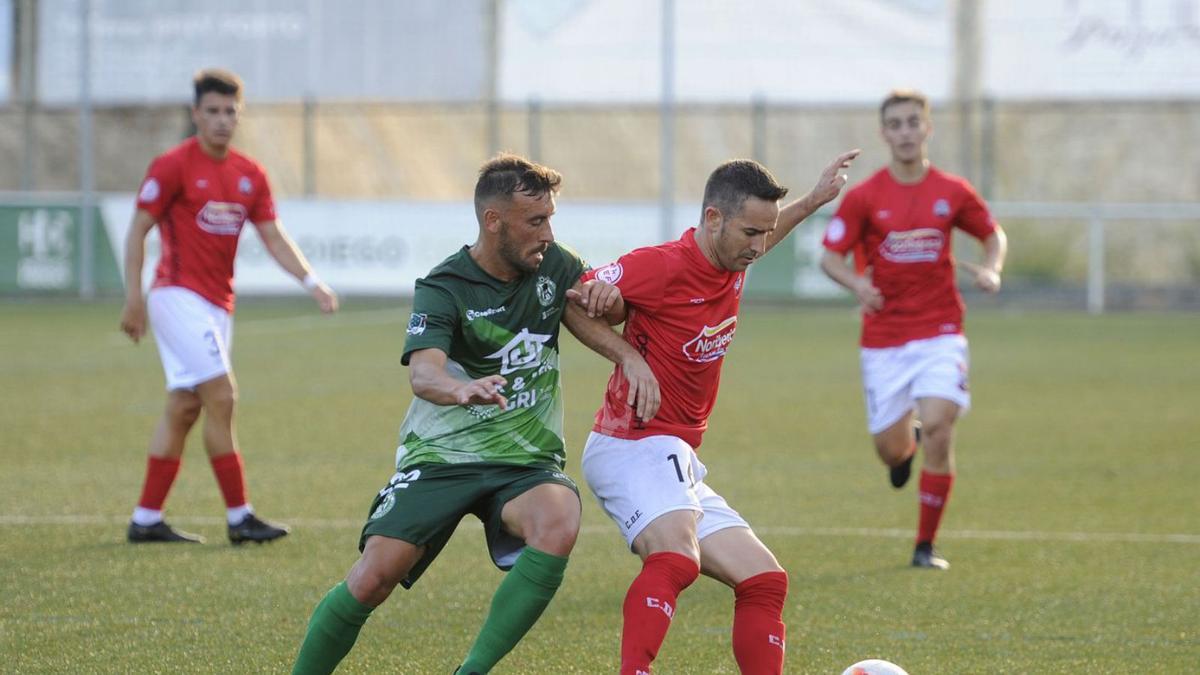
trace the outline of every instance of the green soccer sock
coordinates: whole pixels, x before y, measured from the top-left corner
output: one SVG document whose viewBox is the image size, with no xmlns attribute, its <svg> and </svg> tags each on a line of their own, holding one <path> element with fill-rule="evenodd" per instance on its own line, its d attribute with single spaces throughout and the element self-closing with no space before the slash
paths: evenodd
<svg viewBox="0 0 1200 675">
<path fill-rule="evenodd" d="M 568 559 L 542 552 L 527 545 L 494 594 L 488 616 L 459 672 L 485 674 L 516 645 L 538 619 L 553 597 L 562 582 Z"/>
<path fill-rule="evenodd" d="M 373 610 L 359 602 L 350 592 L 345 581 L 331 589 L 317 606 L 310 620 L 305 638 L 292 671 L 293 675 L 326 674 L 332 672 L 353 646 L 361 628 Z"/>
</svg>

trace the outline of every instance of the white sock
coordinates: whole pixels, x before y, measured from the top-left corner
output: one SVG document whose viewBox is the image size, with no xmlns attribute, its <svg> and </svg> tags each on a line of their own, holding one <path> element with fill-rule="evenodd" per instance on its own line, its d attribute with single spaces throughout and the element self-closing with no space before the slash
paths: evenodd
<svg viewBox="0 0 1200 675">
<path fill-rule="evenodd" d="M 162 521 L 163 517 L 161 510 L 147 509 L 139 506 L 134 509 L 131 519 L 133 523 L 139 526 L 150 526 Z"/>
<path fill-rule="evenodd" d="M 227 508 L 227 521 L 229 525 L 238 525 L 246 516 L 254 513 L 252 506 L 249 502 L 241 506 L 231 508 Z"/>
</svg>

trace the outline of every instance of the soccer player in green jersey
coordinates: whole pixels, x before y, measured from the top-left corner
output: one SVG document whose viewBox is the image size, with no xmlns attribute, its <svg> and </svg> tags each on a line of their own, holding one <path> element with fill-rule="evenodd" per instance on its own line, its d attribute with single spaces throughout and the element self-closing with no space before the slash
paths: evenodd
<svg viewBox="0 0 1200 675">
<path fill-rule="evenodd" d="M 395 474 L 375 498 L 359 541 L 361 556 L 344 579 L 314 609 L 293 673 L 330 673 L 351 649 L 364 622 L 398 584 L 410 588 L 444 547 L 460 520 L 470 512 L 482 521 L 493 563 L 509 572 L 496 590 L 486 621 L 457 673 L 487 673 L 532 627 L 559 587 L 579 529 L 581 510 L 577 486 L 563 471 L 565 461 L 558 348 L 559 326 L 564 323 L 585 345 L 618 364 L 629 385 L 629 402 L 644 420 L 652 418 L 660 403 L 658 384 L 644 359 L 599 317 L 578 306 L 586 264 L 574 251 L 555 243 L 551 223 L 561 175 L 515 155 L 501 155 L 482 166 L 473 196 L 480 233 L 476 242 L 457 251 L 417 282 L 403 355 L 415 397 L 400 430 Z M 617 300 L 600 290 L 586 294 L 593 311 Z"/>
</svg>

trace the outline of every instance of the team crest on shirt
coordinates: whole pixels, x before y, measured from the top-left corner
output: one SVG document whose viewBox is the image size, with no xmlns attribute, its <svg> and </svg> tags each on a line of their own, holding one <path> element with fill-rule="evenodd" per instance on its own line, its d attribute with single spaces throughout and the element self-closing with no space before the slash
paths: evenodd
<svg viewBox="0 0 1200 675">
<path fill-rule="evenodd" d="M 950 204 L 945 198 L 938 198 L 933 205 L 933 214 L 937 217 L 948 217 L 951 212 Z"/>
<path fill-rule="evenodd" d="M 406 331 L 408 335 L 419 336 L 425 332 L 427 325 L 427 314 L 423 313 L 412 313 L 410 316 L 410 320 Z"/>
<path fill-rule="evenodd" d="M 556 293 L 556 285 L 553 280 L 545 276 L 539 276 L 535 286 L 536 293 L 538 300 L 542 306 L 550 306 L 554 301 Z"/>
<path fill-rule="evenodd" d="M 939 258 L 945 242 L 945 236 L 940 230 L 933 228 L 921 228 L 912 230 L 889 232 L 887 236 L 879 246 L 880 253 L 884 259 L 896 263 L 910 263 L 935 262 Z"/>
<path fill-rule="evenodd" d="M 143 184 L 138 197 L 141 202 L 152 202 L 156 200 L 160 193 L 160 185 L 156 178 L 150 176 Z"/>
<path fill-rule="evenodd" d="M 835 217 L 829 221 L 826 231 L 826 238 L 829 242 L 834 243 L 840 242 L 845 235 L 845 222 L 839 217 Z"/>
<path fill-rule="evenodd" d="M 249 177 L 243 176 L 239 179 L 238 188 L 239 192 L 243 194 L 248 195 L 252 192 L 252 183 Z"/>
<path fill-rule="evenodd" d="M 706 363 L 720 359 L 725 355 L 733 339 L 736 328 L 737 317 L 734 315 L 722 321 L 716 326 L 712 327 L 705 325 L 696 337 L 686 343 L 682 347 L 683 355 L 690 361 L 701 363 Z"/>
<path fill-rule="evenodd" d="M 226 202 L 208 201 L 197 214 L 196 219 L 197 225 L 203 230 L 212 234 L 227 236 L 237 236 L 240 232 L 248 214 L 243 204 Z"/>
<path fill-rule="evenodd" d="M 595 278 L 607 284 L 614 285 L 623 277 L 623 266 L 618 262 L 613 262 L 598 269 L 595 274 Z"/>
</svg>

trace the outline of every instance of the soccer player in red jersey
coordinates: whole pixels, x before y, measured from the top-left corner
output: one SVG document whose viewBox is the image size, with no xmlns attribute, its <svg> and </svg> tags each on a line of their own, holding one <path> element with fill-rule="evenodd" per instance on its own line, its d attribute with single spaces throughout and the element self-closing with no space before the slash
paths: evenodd
<svg viewBox="0 0 1200 675">
<path fill-rule="evenodd" d="M 242 82 L 236 74 L 219 69 L 203 70 L 195 76 L 192 115 L 197 134 L 153 160 L 140 189 L 124 253 L 126 298 L 120 320 L 121 329 L 136 343 L 145 334 L 149 315 L 167 381 L 167 407 L 151 439 L 144 488 L 126 534 L 130 542 L 200 542 L 200 537 L 174 529 L 163 520 L 162 507 L 178 471 L 187 436 L 203 409 L 205 416 L 202 428 L 205 447 L 227 507 L 228 537 L 233 543 L 270 541 L 288 534 L 288 528 L 258 519 L 247 497 L 243 468 L 234 430 L 236 387 L 230 359 L 234 294 L 232 286 L 235 254 L 243 224 L 252 222 L 271 257 L 305 286 L 323 313 L 337 310 L 337 296 L 315 276 L 304 257 L 278 221 L 266 174 L 259 164 L 229 147 L 242 107 Z M 157 223 L 163 246 L 151 291 L 144 297 L 142 287 L 145 237 Z"/>
<path fill-rule="evenodd" d="M 643 354 L 659 382 L 662 400 L 656 416 L 644 421 L 630 405 L 626 380 L 617 366 L 585 447 L 582 468 L 590 488 L 644 564 L 624 600 L 620 673 L 648 673 L 674 616 L 677 596 L 702 573 L 734 589 L 733 653 L 742 673 L 773 674 L 782 672 L 785 632 L 782 615 L 788 585 L 786 573 L 743 518 L 706 483 L 706 469 L 696 455 L 716 398 L 722 361 L 734 338 L 747 267 L 786 237 L 797 224 L 837 195 L 847 179 L 841 172 L 857 154 L 857 150 L 842 154 L 825 169 L 812 192 L 780 210 L 778 202 L 787 192 L 764 167 L 748 159 L 725 162 L 710 175 L 704 192 L 700 225 L 685 232 L 679 240 L 635 250 L 585 276 L 584 298 L 589 314 L 604 314 L 612 324 L 624 321 L 623 337 Z"/>
<path fill-rule="evenodd" d="M 880 458 L 890 468 L 891 483 L 898 488 L 907 483 L 918 441 L 914 436 L 914 405 L 919 418 L 924 456 L 919 485 L 919 522 L 912 566 L 947 570 L 948 564 L 932 545 L 954 480 L 953 439 L 955 420 L 969 408 L 968 349 L 963 330 L 964 305 L 955 284 L 955 261 L 951 252 L 951 233 L 956 226 L 983 243 L 983 265 L 973 268 L 975 286 L 991 294 L 999 290 L 1007 245 L 1006 237 L 968 181 L 931 166 L 926 149 L 933 130 L 927 98 L 915 91 L 899 90 L 891 93 L 881 104 L 882 137 L 891 150 L 891 164 L 848 191 L 825 234 L 821 267 L 832 279 L 854 293 L 862 306 L 861 360 L 869 430 Z M 865 253 L 866 270 L 854 270 L 844 259 L 852 250 Z"/>
</svg>

